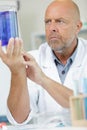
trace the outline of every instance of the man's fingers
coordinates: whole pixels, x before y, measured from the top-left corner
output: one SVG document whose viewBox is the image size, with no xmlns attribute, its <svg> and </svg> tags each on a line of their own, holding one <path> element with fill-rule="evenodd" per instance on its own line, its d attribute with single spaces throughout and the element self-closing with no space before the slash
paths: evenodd
<svg viewBox="0 0 87 130">
<path fill-rule="evenodd" d="M 2 43 L 0 39 L 0 57 L 2 58 L 4 56 L 4 52 L 2 48 Z"/>
<path fill-rule="evenodd" d="M 23 47 L 23 41 L 21 39 L 17 38 L 15 38 L 14 45 L 13 55 L 20 55 L 22 53 Z"/>
<path fill-rule="evenodd" d="M 30 54 L 26 52 L 23 52 L 23 54 L 25 61 L 34 60 L 34 57 Z"/>
<path fill-rule="evenodd" d="M 12 56 L 14 47 L 14 38 L 10 38 L 8 43 L 6 51 L 7 51 L 7 55 L 10 56 Z"/>
</svg>

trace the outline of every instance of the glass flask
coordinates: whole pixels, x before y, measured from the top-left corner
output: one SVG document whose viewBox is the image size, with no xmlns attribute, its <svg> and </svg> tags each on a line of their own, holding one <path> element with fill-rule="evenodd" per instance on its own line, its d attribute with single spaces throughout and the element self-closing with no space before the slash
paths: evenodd
<svg viewBox="0 0 87 130">
<path fill-rule="evenodd" d="M 16 0 L 15 1 L 11 0 L 0 0 L 0 39 L 2 43 L 2 46 L 6 46 L 7 45 L 10 38 L 13 37 L 14 38 L 19 36 L 18 28 L 18 24 L 17 11 L 17 7 Z"/>
</svg>

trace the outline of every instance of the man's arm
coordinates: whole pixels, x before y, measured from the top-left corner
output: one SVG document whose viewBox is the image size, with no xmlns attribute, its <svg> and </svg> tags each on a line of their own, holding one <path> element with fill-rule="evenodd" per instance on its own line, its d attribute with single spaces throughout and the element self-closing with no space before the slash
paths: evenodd
<svg viewBox="0 0 87 130">
<path fill-rule="evenodd" d="M 72 94 L 73 96 L 73 91 L 62 85 L 55 81 L 51 79 L 45 75 L 44 75 L 41 81 L 43 82 L 41 83 L 40 83 L 43 88 L 55 99 L 57 103 L 61 105 L 62 107 L 69 108 L 69 99 Z"/>
<path fill-rule="evenodd" d="M 72 90 L 71 90 L 52 80 L 45 75 L 40 68 L 33 57 L 30 55 L 26 53 L 23 54 L 22 51 L 22 43 L 20 39 L 16 38 L 14 41 L 14 39 L 10 39 L 9 43 L 7 47 L 7 51 L 5 54 L 2 50 L 2 48 L 0 45 L 0 56 L 5 64 L 10 68 L 11 72 L 11 86 L 8 98 L 8 106 L 11 113 L 14 118 L 18 123 L 22 123 L 28 117 L 30 110 L 29 96 L 27 84 L 27 78 L 28 77 L 29 78 L 33 81 L 42 86 L 57 102 L 64 107 L 69 107 L 69 97 L 73 94 Z M 26 74 L 28 76 L 26 77 Z"/>
<path fill-rule="evenodd" d="M 27 76 L 32 80 L 43 87 L 56 101 L 57 103 L 64 107 L 68 108 L 69 106 L 69 99 L 72 94 L 73 96 L 73 91 L 69 89 L 61 84 L 51 79 L 44 74 L 41 69 L 38 65 L 35 60 L 31 55 L 26 53 L 25 55 L 24 53 L 24 57 L 26 62 L 25 64 L 27 65 Z"/>
<path fill-rule="evenodd" d="M 8 105 L 8 107 L 13 117 L 18 123 L 22 123 L 28 116 L 30 111 L 29 96 L 27 84 L 26 70 L 26 66 L 23 64 L 24 60 L 22 53 L 23 45 L 22 41 L 19 39 L 18 38 L 14 39 L 12 39 L 14 38 L 10 39 L 9 44 L 8 44 L 6 53 L 4 53 L 1 46 L 0 47 L 0 56 L 5 64 L 7 64 L 7 65 L 11 71 L 11 85 L 9 94 L 7 103 Z"/>
</svg>

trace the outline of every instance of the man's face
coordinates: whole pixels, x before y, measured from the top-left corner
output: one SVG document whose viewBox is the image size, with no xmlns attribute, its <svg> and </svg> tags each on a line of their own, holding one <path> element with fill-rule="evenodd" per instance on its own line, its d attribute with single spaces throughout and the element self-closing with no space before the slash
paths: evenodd
<svg viewBox="0 0 87 130">
<path fill-rule="evenodd" d="M 70 46 L 71 46 L 72 43 L 77 34 L 77 24 L 75 19 L 74 21 L 74 17 L 72 11 L 71 11 L 65 7 L 61 6 L 56 6 L 54 7 L 49 7 L 47 11 L 46 10 L 45 20 L 45 24 L 46 38 L 49 45 L 54 51 L 62 52 L 63 51 Z"/>
</svg>

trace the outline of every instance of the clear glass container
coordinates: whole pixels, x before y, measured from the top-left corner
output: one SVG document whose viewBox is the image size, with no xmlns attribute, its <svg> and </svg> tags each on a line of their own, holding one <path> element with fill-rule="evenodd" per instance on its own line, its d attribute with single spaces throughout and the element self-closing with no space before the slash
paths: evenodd
<svg viewBox="0 0 87 130">
<path fill-rule="evenodd" d="M 2 42 L 2 46 L 6 46 L 8 43 L 8 42 L 11 37 L 15 37 L 14 38 L 19 36 L 18 25 L 17 11 L 17 7 L 16 0 L 12 1 L 14 0 L 0 0 L 0 39 Z"/>
</svg>

